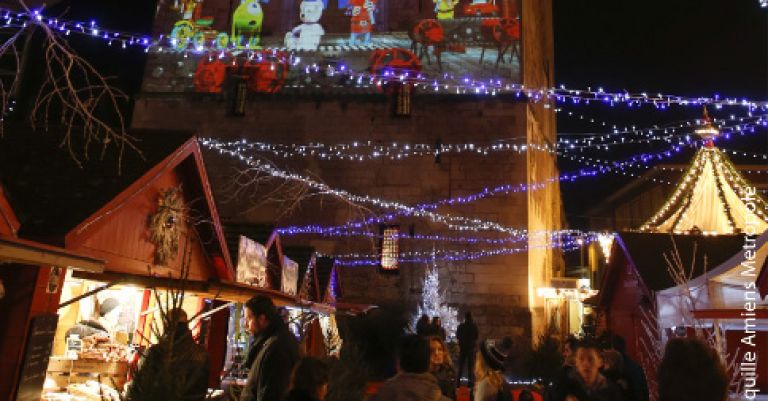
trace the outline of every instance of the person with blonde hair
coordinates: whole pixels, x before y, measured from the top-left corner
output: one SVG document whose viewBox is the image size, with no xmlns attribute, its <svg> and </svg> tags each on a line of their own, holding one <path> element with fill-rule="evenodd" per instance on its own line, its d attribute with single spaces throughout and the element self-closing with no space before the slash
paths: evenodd
<svg viewBox="0 0 768 401">
<path fill-rule="evenodd" d="M 481 343 L 477 354 L 474 373 L 477 381 L 474 388 L 474 401 L 491 401 L 506 400 L 512 397 L 505 391 L 504 380 L 502 375 L 502 371 L 507 354 L 503 348 L 494 340 L 486 340 Z"/>
<path fill-rule="evenodd" d="M 452 400 L 456 400 L 455 380 L 455 373 L 447 347 L 444 341 L 438 337 L 430 337 L 429 341 L 430 351 L 430 366 L 429 371 L 436 378 L 442 394 Z"/>
</svg>

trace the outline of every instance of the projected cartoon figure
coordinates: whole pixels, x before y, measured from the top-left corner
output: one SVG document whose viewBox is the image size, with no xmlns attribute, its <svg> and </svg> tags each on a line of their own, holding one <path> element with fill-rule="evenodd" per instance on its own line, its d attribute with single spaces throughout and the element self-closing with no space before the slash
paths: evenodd
<svg viewBox="0 0 768 401">
<path fill-rule="evenodd" d="M 286 34 L 285 39 L 285 45 L 288 49 L 307 50 L 317 50 L 321 39 L 325 32 L 321 25 L 318 22 L 322 15 L 324 5 L 321 0 L 302 0 L 300 7 L 300 18 L 302 23 Z"/>
<path fill-rule="evenodd" d="M 435 10 L 436 16 L 438 20 L 450 19 L 454 19 L 454 7 L 460 2 L 457 0 L 433 0 L 435 4 Z"/>
<path fill-rule="evenodd" d="M 258 0 L 241 0 L 241 4 L 235 9 L 232 19 L 232 40 L 236 47 L 244 47 L 255 48 L 259 46 L 263 19 L 263 11 L 261 5 Z"/>
<path fill-rule="evenodd" d="M 351 16 L 350 21 L 350 45 L 357 45 L 358 38 L 362 36 L 362 44 L 366 45 L 370 44 L 371 33 L 375 24 L 375 18 L 374 14 L 376 10 L 376 4 L 375 0 L 349 0 L 348 14 Z"/>
<path fill-rule="evenodd" d="M 213 17 L 207 16 L 202 16 L 202 0 L 177 0 L 172 7 L 172 9 L 179 12 L 182 19 L 175 23 L 169 36 L 171 40 L 172 46 L 178 50 L 185 50 L 191 43 L 195 48 L 202 47 L 204 48 L 210 45 L 223 49 L 227 47 L 229 40 L 227 33 L 217 31 L 212 27 L 213 23 Z"/>
</svg>

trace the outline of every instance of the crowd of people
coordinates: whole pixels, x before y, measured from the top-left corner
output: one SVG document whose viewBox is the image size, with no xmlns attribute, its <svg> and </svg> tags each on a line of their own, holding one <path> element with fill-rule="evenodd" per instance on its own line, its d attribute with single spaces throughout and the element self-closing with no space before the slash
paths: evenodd
<svg viewBox="0 0 768 401">
<path fill-rule="evenodd" d="M 479 330 L 468 311 L 455 333 L 458 344 L 458 363 L 456 368 L 445 341 L 445 330 L 441 327 L 439 318 L 421 317 L 415 334 L 406 334 L 399 340 L 397 348 L 397 373 L 368 395 L 367 401 L 456 401 L 458 388 L 470 388 L 472 401 L 649 401 L 649 391 L 643 369 L 626 354 L 624 340 L 617 336 L 605 336 L 601 339 L 577 339 L 571 336 L 562 343 L 563 366 L 549 384 L 527 388 L 512 388 L 506 379 L 504 371 L 512 354 L 512 341 L 508 338 L 500 340 L 479 340 Z M 249 369 L 246 383 L 239 397 L 239 401 L 324 401 L 331 381 L 329 362 L 310 357 L 300 357 L 298 342 L 288 329 L 273 303 L 268 297 L 257 296 L 245 303 L 245 329 L 254 336 L 245 364 Z M 658 367 L 658 401 L 726 401 L 729 381 L 720 356 L 702 340 L 677 338 L 668 341 L 663 359 Z M 175 374 L 188 376 L 192 385 L 181 394 L 167 398 L 193 401 L 205 399 L 204 382 L 208 375 L 208 361 L 203 349 L 192 341 L 184 313 L 171 311 L 173 331 L 149 350 L 143 365 L 155 371 L 171 368 Z M 175 352 L 181 355 L 172 366 L 164 366 L 159 351 L 167 347 L 169 339 L 176 339 Z M 138 383 L 129 388 L 128 395 L 141 390 Z"/>
</svg>

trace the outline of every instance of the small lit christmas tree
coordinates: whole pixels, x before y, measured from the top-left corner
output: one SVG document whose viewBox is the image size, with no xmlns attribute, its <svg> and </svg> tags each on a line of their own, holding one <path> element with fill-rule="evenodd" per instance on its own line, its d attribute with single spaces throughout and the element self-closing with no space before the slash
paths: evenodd
<svg viewBox="0 0 768 401">
<path fill-rule="evenodd" d="M 422 315 L 426 315 L 430 317 L 438 316 L 445 331 L 448 338 L 452 339 L 455 335 L 456 329 L 458 325 L 458 312 L 456 308 L 448 306 L 444 299 L 445 294 L 440 292 L 439 285 L 439 276 L 433 252 L 432 265 L 426 269 L 422 289 L 422 298 L 420 303 L 417 308 L 416 313 L 412 318 L 412 326 L 415 330 L 416 323 Z"/>
</svg>

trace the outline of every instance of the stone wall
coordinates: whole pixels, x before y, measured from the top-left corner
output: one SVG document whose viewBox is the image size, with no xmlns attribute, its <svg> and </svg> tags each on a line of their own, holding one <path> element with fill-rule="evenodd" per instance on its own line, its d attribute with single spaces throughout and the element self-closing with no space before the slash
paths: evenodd
<svg viewBox="0 0 768 401">
<path fill-rule="evenodd" d="M 519 144 L 554 145 L 556 138 L 553 107 L 543 103 L 529 104 L 515 97 L 414 96 L 412 117 L 392 117 L 392 99 L 382 94 L 355 95 L 338 93 L 250 95 L 244 117 L 231 117 L 228 95 L 171 94 L 154 87 L 155 93 L 146 93 L 137 99 L 133 119 L 133 128 L 192 130 L 202 137 L 245 139 L 270 143 L 346 143 L 370 141 L 375 144 L 410 143 L 468 143 L 485 144 L 503 139 Z M 277 155 L 265 155 L 278 167 L 312 177 L 337 189 L 412 205 L 465 195 L 506 184 L 537 184 L 557 177 L 556 157 L 548 152 L 531 151 L 521 154 L 505 152 L 480 155 L 470 152 L 411 158 L 393 161 L 385 157 L 369 162 L 331 161 L 308 158 L 285 159 Z M 401 253 L 506 248 L 533 246 L 533 251 L 462 261 L 438 263 L 441 283 L 450 303 L 464 312 L 471 309 L 484 337 L 496 337 L 508 334 L 530 338 L 543 327 L 546 317 L 541 301 L 535 297 L 535 288 L 546 283 L 562 263 L 557 252 L 535 238 L 529 241 L 500 245 L 477 245 L 409 240 L 401 240 Z M 242 185 L 244 166 L 232 158 L 208 151 L 204 154 L 222 219 L 229 222 L 271 224 L 283 227 L 298 224 L 333 225 L 359 219 L 369 213 L 331 196 L 313 196 L 297 205 L 271 195 L 279 183 L 259 181 L 260 186 Z M 544 232 L 560 228 L 562 219 L 559 186 L 556 182 L 534 191 L 491 197 L 460 206 L 440 207 L 437 212 L 476 218 L 519 229 Z M 403 264 L 398 275 L 381 275 L 375 267 L 346 267 L 341 270 L 344 301 L 402 305 L 413 311 L 420 297 L 425 264 Z M 552 87 L 554 71 L 551 1 L 522 0 L 522 79 L 527 88 Z M 327 254 L 378 253 L 379 241 L 356 237 L 283 236 L 284 245 L 310 245 Z M 393 221 L 406 233 L 502 238 L 500 233 L 447 230 L 446 226 L 420 218 L 399 217 Z M 147 68 L 150 78 L 158 69 Z"/>
<path fill-rule="evenodd" d="M 349 143 L 355 141 L 371 141 L 375 143 L 488 143 L 505 137 L 523 145 L 526 139 L 525 124 L 526 105 L 513 99 L 490 99 L 486 100 L 420 96 L 415 97 L 412 117 L 391 117 L 389 100 L 385 96 L 316 98 L 310 97 L 250 98 L 244 117 L 229 117 L 227 100 L 183 95 L 147 95 L 136 100 L 133 128 L 182 129 L 196 131 L 199 136 L 235 139 L 245 138 L 272 143 Z M 505 184 L 526 183 L 526 153 L 501 152 L 484 156 L 468 153 L 442 155 L 439 162 L 430 155 L 396 161 L 340 162 L 309 158 L 287 159 L 266 155 L 280 167 L 316 177 L 331 186 L 355 193 L 399 201 L 410 205 L 474 193 Z M 484 335 L 496 336 L 506 334 L 528 335 L 529 331 L 527 257 L 524 252 L 511 255 L 489 257 L 470 262 L 439 263 L 441 282 L 450 302 L 462 311 L 471 310 L 482 327 Z M 255 202 L 273 187 L 268 185 L 258 189 L 246 188 L 237 201 L 231 201 L 233 176 L 243 165 L 229 157 L 206 151 L 206 163 L 219 205 L 219 213 L 224 221 L 275 224 L 281 226 L 296 224 L 340 224 L 359 217 L 359 211 L 334 198 L 310 199 L 284 215 L 286 204 Z M 405 264 L 398 275 L 381 275 L 374 266 L 343 268 L 342 279 L 345 300 L 349 302 L 399 303 L 414 309 L 420 296 L 424 264 Z M 474 217 L 517 228 L 526 228 L 528 218 L 526 194 L 516 193 L 486 199 L 453 208 L 439 208 L 439 212 Z M 378 242 L 357 239 L 301 236 L 282 236 L 283 244 L 310 244 L 322 252 L 336 254 L 353 252 L 376 253 Z M 448 231 L 445 226 L 422 219 L 401 218 L 394 221 L 405 232 L 412 230 L 418 234 L 496 238 L 504 237 L 498 233 L 479 234 L 468 231 Z M 400 243 L 402 252 L 453 249 L 491 249 L 499 245 L 474 245 L 405 240 Z M 525 247 L 524 241 L 507 247 Z"/>
</svg>

